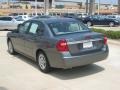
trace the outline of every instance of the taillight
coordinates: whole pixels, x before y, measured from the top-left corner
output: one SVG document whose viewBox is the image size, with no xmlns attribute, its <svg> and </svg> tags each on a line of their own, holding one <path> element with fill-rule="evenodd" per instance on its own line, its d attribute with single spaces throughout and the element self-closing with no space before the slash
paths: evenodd
<svg viewBox="0 0 120 90">
<path fill-rule="evenodd" d="M 107 45 L 107 38 L 108 37 L 104 36 L 104 45 Z"/>
<path fill-rule="evenodd" d="M 56 47 L 59 52 L 64 52 L 69 51 L 68 44 L 67 46 L 67 41 L 64 39 L 60 40 L 59 40 L 56 45 Z"/>
</svg>

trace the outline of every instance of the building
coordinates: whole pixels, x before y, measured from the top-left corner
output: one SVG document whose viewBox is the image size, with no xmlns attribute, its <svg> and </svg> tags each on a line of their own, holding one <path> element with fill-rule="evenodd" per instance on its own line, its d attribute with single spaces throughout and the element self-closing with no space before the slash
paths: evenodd
<svg viewBox="0 0 120 90">
<path fill-rule="evenodd" d="M 49 0 L 49 2 L 46 3 L 47 7 L 46 8 L 50 7 L 49 8 L 49 12 L 89 12 L 89 14 L 94 14 L 98 13 L 98 3 L 93 2 L 96 0 L 91 0 L 92 4 L 89 1 L 87 5 L 88 5 L 88 11 L 86 11 L 86 2 L 73 2 L 75 1 L 69 2 L 67 1 L 61 2 L 61 0 Z M 15 12 L 34 12 L 36 7 L 36 5 L 35 0 L 14 0 L 14 1 L 12 0 L 12 2 L 8 2 L 2 3 L 0 5 L 0 9 L 12 9 L 10 10 L 8 11 Z M 117 13 L 117 11 L 118 5 L 104 4 L 100 4 L 100 14 L 108 14 Z M 45 6 L 43 1 L 45 0 L 36 0 L 38 1 L 37 6 L 37 11 L 39 12 L 43 11 L 41 12 L 45 12 L 43 8 L 45 7 Z M 0 12 L 2 13 L 2 12 L 6 10 L 1 10 Z M 50 5 L 49 3 L 50 2 Z"/>
</svg>

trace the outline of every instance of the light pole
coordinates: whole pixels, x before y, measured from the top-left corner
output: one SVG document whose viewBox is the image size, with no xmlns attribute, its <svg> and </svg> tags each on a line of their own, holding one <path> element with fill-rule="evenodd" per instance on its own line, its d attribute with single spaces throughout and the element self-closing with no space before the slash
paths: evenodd
<svg viewBox="0 0 120 90">
<path fill-rule="evenodd" d="M 37 0 L 35 0 L 35 13 L 37 17 Z"/>
<path fill-rule="evenodd" d="M 100 13 L 100 0 L 98 0 L 98 16 Z"/>
<path fill-rule="evenodd" d="M 118 0 L 118 13 L 120 16 L 120 0 Z"/>
<path fill-rule="evenodd" d="M 8 8 L 9 10 L 10 6 L 10 0 L 7 0 Z"/>
<path fill-rule="evenodd" d="M 94 15 L 95 13 L 95 0 L 90 0 L 89 13 L 89 15 Z"/>
<path fill-rule="evenodd" d="M 44 0 L 44 14 L 47 15 L 48 15 L 48 10 L 49 4 L 49 0 Z"/>
<path fill-rule="evenodd" d="M 90 1 L 86 0 L 86 13 L 88 14 L 89 2 Z"/>
</svg>

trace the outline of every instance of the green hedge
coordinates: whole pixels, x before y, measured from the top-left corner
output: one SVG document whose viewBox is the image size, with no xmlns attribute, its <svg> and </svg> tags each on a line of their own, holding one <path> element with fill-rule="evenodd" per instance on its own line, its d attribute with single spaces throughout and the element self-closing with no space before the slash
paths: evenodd
<svg viewBox="0 0 120 90">
<path fill-rule="evenodd" d="M 120 31 L 110 31 L 112 30 L 106 31 L 102 29 L 97 29 L 93 28 L 92 30 L 95 32 L 103 33 L 105 35 L 109 38 L 114 39 L 120 39 Z"/>
</svg>

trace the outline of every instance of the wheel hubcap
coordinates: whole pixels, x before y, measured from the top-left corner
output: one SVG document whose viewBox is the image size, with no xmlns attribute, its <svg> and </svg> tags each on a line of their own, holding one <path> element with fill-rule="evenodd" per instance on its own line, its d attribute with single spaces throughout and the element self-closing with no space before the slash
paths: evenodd
<svg viewBox="0 0 120 90">
<path fill-rule="evenodd" d="M 88 22 L 87 25 L 90 26 L 91 26 L 91 22 Z"/>
<path fill-rule="evenodd" d="M 46 59 L 44 55 L 42 54 L 40 54 L 38 58 L 38 62 L 41 69 L 44 70 L 46 67 Z"/>
<path fill-rule="evenodd" d="M 8 46 L 9 44 L 8 48 L 10 53 L 14 52 L 13 51 L 12 43 L 10 41 L 9 43 Z"/>
<path fill-rule="evenodd" d="M 110 23 L 111 28 L 113 25 L 114 27 L 114 23 Z"/>
</svg>

